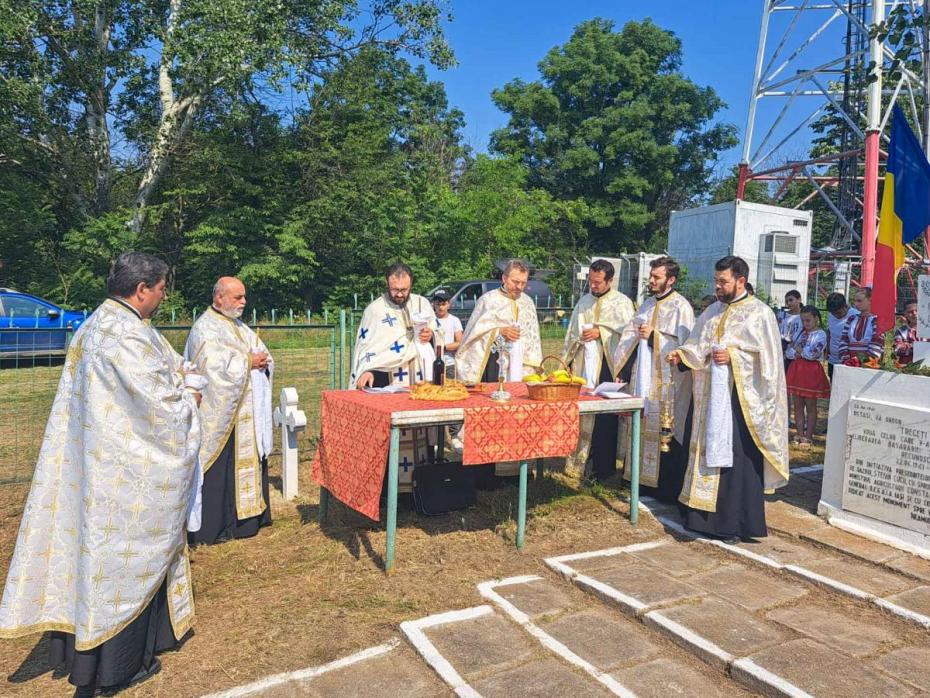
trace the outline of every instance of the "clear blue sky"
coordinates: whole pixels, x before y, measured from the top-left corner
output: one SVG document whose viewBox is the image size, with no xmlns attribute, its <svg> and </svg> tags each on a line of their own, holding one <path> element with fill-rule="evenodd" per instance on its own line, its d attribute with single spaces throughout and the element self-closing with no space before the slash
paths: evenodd
<svg viewBox="0 0 930 698">
<path fill-rule="evenodd" d="M 491 90 L 517 77 L 530 81 L 538 78 L 537 63 L 549 49 L 568 40 L 574 27 L 584 20 L 601 17 L 613 20 L 618 29 L 628 21 L 650 18 L 662 28 L 672 30 L 683 42 L 683 72 L 699 85 L 711 85 L 729 106 L 720 113 L 720 119 L 737 125 L 741 138 L 745 125 L 761 17 L 762 0 L 654 0 L 650 2 L 629 0 L 602 1 L 516 0 L 457 0 L 453 5 L 454 20 L 447 28 L 447 35 L 458 60 L 458 67 L 445 71 L 430 70 L 431 77 L 444 81 L 451 103 L 464 111 L 466 120 L 465 139 L 476 151 L 486 151 L 489 133 L 506 124 L 506 116 L 495 108 L 490 96 Z M 738 146 L 725 154 L 726 165 L 737 164 L 741 152 Z"/>
</svg>

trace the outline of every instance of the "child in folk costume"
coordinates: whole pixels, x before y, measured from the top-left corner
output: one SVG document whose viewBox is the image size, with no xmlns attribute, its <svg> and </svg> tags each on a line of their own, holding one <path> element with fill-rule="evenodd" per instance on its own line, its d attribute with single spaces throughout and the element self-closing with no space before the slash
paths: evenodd
<svg viewBox="0 0 930 698">
<path fill-rule="evenodd" d="M 828 398 L 830 394 L 830 385 L 823 367 L 823 362 L 827 345 L 827 334 L 821 327 L 820 314 L 816 308 L 808 305 L 803 307 L 800 314 L 802 330 L 793 343 L 794 358 L 790 364 L 786 376 L 788 394 L 792 398 L 797 428 L 795 444 L 803 448 L 810 448 L 817 419 L 817 399 Z"/>
<path fill-rule="evenodd" d="M 871 300 L 872 292 L 871 288 L 866 287 L 858 290 L 854 298 L 854 303 L 860 315 L 850 317 L 844 327 L 839 349 L 840 357 L 843 364 L 854 366 L 863 365 L 859 355 L 866 357 L 868 361 L 877 364 L 873 366 L 865 365 L 867 367 L 876 367 L 882 356 L 884 349 L 884 333 L 879 332 L 877 326 L 877 317 L 871 313 Z"/>
</svg>

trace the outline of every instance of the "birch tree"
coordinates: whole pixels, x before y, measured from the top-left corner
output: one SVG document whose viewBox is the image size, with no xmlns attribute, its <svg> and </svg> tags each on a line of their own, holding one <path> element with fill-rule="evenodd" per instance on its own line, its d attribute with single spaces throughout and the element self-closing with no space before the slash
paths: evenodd
<svg viewBox="0 0 930 698">
<path fill-rule="evenodd" d="M 140 231 L 145 219 L 145 211 L 168 166 L 173 152 L 187 136 L 202 104 L 218 91 L 246 93 L 261 87 L 279 88 L 289 79 L 305 87 L 328 67 L 367 46 L 380 46 L 395 51 L 403 50 L 447 67 L 453 58 L 441 34 L 442 0 L 379 0 L 364 6 L 349 0 L 168 0 L 161 19 L 160 52 L 157 65 L 158 119 L 145 160 L 145 167 L 136 194 L 131 226 Z"/>
</svg>

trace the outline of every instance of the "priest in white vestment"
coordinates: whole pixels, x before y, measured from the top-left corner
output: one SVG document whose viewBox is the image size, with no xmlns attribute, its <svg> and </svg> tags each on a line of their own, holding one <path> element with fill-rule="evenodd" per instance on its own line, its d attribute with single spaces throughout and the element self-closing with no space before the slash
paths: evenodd
<svg viewBox="0 0 930 698">
<path fill-rule="evenodd" d="M 571 368 L 574 374 L 585 378 L 587 387 L 594 388 L 598 383 L 614 381 L 620 370 L 615 363 L 615 354 L 623 331 L 634 315 L 634 304 L 627 296 L 613 288 L 614 265 L 604 259 L 593 260 L 588 272 L 589 293 L 582 296 L 573 310 L 565 340 L 563 359 Z M 618 416 L 613 414 L 583 416 L 581 420 L 578 449 L 569 459 L 570 464 L 584 471 L 585 475 L 601 481 L 616 473 L 620 433 Z"/>
<path fill-rule="evenodd" d="M 72 337 L 51 411 L 0 604 L 0 638 L 50 631 L 50 663 L 66 673 L 80 697 L 142 681 L 160 670 L 155 653 L 175 647 L 193 624 L 194 612 L 185 527 L 200 441 L 199 391 L 204 388 L 202 376 L 184 375 L 180 356 L 148 322 L 165 295 L 167 264 L 145 253 L 124 253 L 115 261 L 106 285 L 111 298 L 102 303 Z"/>
<path fill-rule="evenodd" d="M 767 535 L 763 496 L 764 490 L 785 486 L 789 477 L 787 396 L 778 322 L 769 307 L 745 290 L 749 265 L 739 257 L 727 256 L 715 264 L 715 286 L 717 300 L 697 320 L 687 343 L 669 354 L 669 363 L 693 372 L 693 426 L 688 465 L 679 501 L 686 506 L 686 527 L 733 542 Z"/>
<path fill-rule="evenodd" d="M 694 324 L 694 313 L 690 302 L 674 289 L 681 269 L 672 258 L 665 256 L 651 261 L 648 285 L 650 296 L 646 299 L 631 323 L 625 328 L 615 356 L 618 373 L 629 367 L 631 393 L 644 399 L 641 438 L 640 480 L 641 492 L 668 503 L 675 503 L 680 496 L 687 459 L 687 445 L 690 439 L 689 411 L 691 404 L 692 378 L 690 372 L 679 371 L 668 364 L 667 356 L 687 340 Z M 672 433 L 667 452 L 661 452 L 661 431 L 660 416 L 664 407 L 673 417 Z M 628 458 L 625 477 L 630 478 Z"/>
<path fill-rule="evenodd" d="M 479 298 L 468 321 L 455 358 L 458 378 L 468 382 L 493 382 L 498 380 L 498 356 L 492 352 L 494 340 L 501 334 L 507 341 L 502 363 L 505 381 L 514 382 L 537 370 L 542 360 L 542 353 L 538 319 L 535 304 L 523 291 L 528 283 L 529 270 L 525 264 L 518 260 L 511 260 L 504 268 L 501 288 L 487 292 Z"/>
<path fill-rule="evenodd" d="M 455 357 L 458 378 L 467 382 L 497 382 L 502 370 L 504 382 L 517 382 L 538 369 L 542 359 L 541 341 L 536 306 L 524 292 L 529 278 L 529 268 L 521 260 L 510 260 L 503 270 L 501 287 L 483 294 L 477 301 L 467 324 Z M 513 476 L 519 473 L 519 462 L 496 463 L 492 471 L 498 476 Z M 503 336 L 506 342 L 502 358 L 492 351 L 497 336 Z M 460 446 L 465 439 L 462 431 L 453 442 L 454 447 Z M 475 470 L 480 483 L 483 479 L 484 470 Z"/>
<path fill-rule="evenodd" d="M 245 284 L 235 277 L 221 277 L 214 286 L 211 305 L 194 323 L 185 346 L 185 359 L 206 377 L 210 387 L 201 403 L 202 437 L 200 456 L 202 479 L 201 496 L 193 513 L 189 537 L 190 544 L 213 544 L 229 540 L 255 536 L 261 528 L 272 523 L 269 495 L 268 457 L 273 441 L 271 380 L 273 376 L 274 362 L 264 342 L 240 319 L 247 303 Z"/>
<path fill-rule="evenodd" d="M 353 355 L 350 388 L 401 386 L 409 387 L 421 382 L 430 380 L 435 354 L 431 342 L 437 324 L 431 302 L 422 296 L 412 293 L 413 273 L 408 264 L 396 263 L 389 267 L 386 273 L 387 292 L 373 301 L 365 308 L 360 322 Z"/>
</svg>

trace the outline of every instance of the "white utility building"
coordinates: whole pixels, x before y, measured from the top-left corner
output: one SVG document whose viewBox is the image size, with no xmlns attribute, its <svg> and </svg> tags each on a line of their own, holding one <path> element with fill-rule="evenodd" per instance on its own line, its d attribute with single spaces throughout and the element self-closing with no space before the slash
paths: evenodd
<svg viewBox="0 0 930 698">
<path fill-rule="evenodd" d="M 798 289 L 803 300 L 807 298 L 812 219 L 812 212 L 736 200 L 720 204 L 671 213 L 668 241 L 668 253 L 687 270 L 687 279 L 705 281 L 708 294 L 713 292 L 714 262 L 727 255 L 734 254 L 746 259 L 750 269 L 749 281 L 775 303 L 782 305 L 786 291 Z"/>
</svg>

